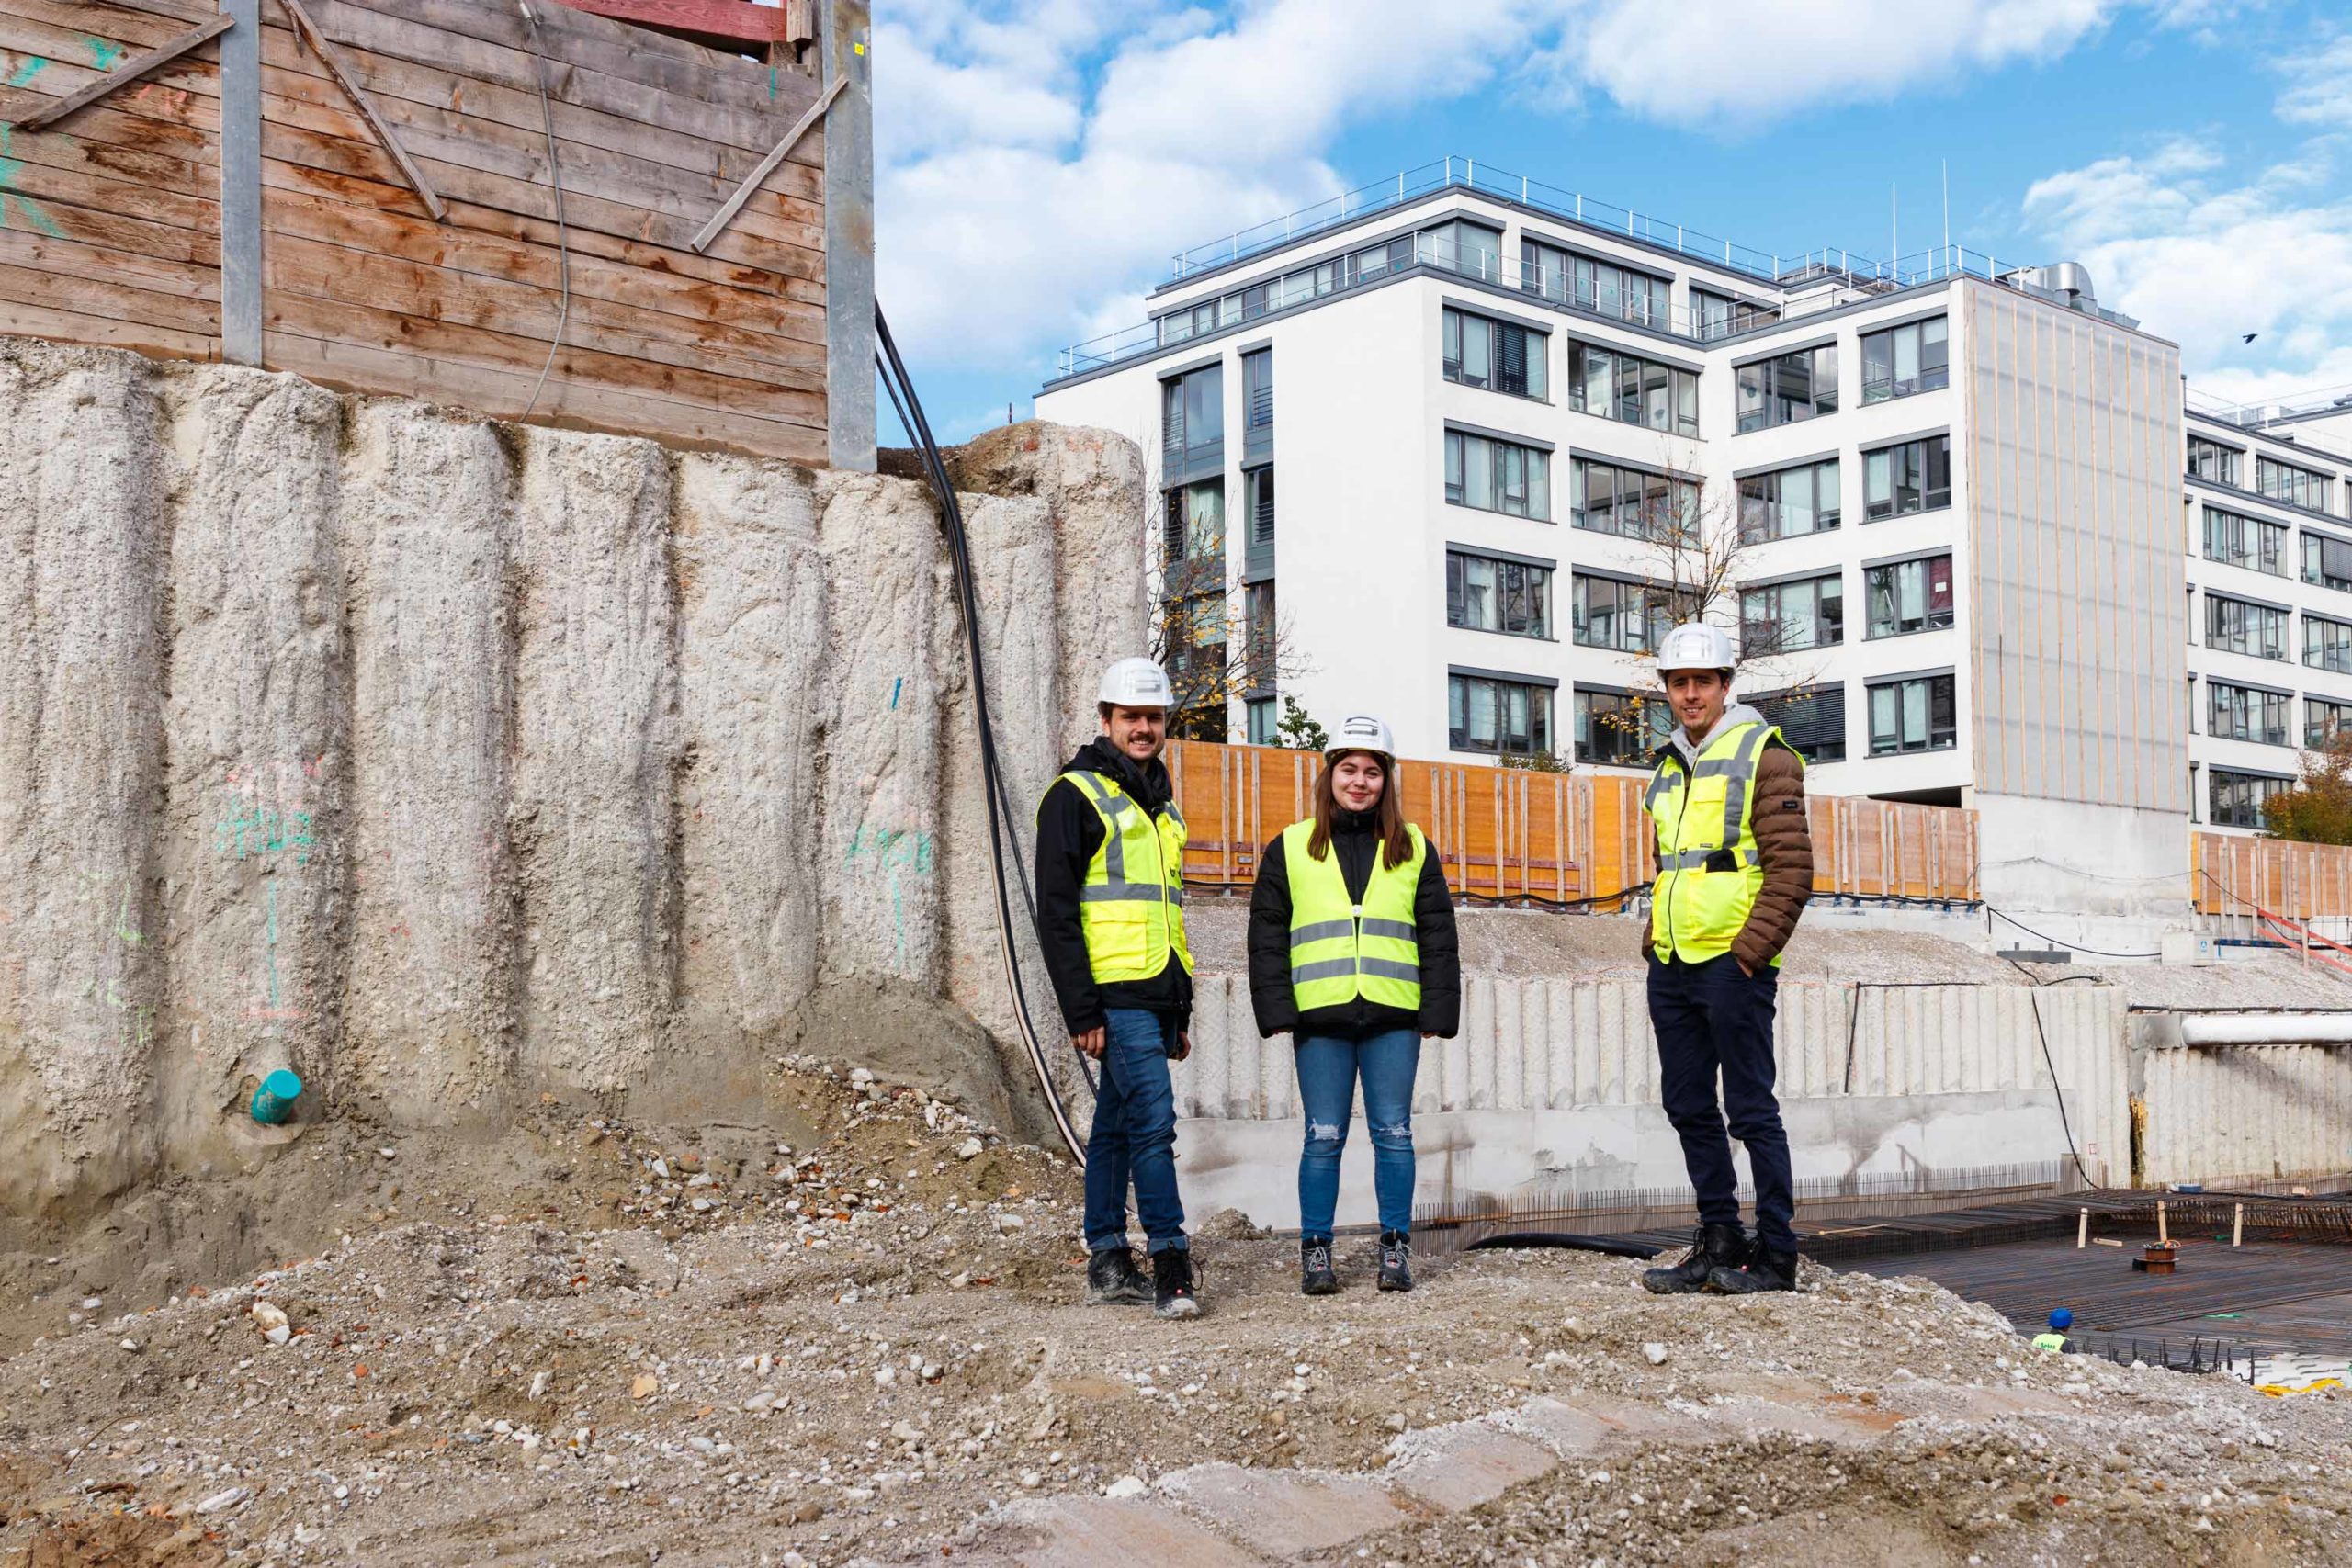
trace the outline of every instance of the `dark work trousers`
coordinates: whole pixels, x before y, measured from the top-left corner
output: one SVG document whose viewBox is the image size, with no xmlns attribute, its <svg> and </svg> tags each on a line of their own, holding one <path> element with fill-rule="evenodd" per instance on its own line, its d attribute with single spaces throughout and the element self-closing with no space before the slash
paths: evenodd
<svg viewBox="0 0 2352 1568">
<path fill-rule="evenodd" d="M 1757 1237 L 1764 1248 L 1794 1252 L 1792 1181 L 1790 1149 L 1774 1092 L 1776 1072 L 1773 1050 L 1777 971 L 1769 967 L 1750 977 L 1729 953 L 1699 964 L 1650 959 L 1647 976 L 1647 1006 L 1660 1057 L 1662 1108 L 1680 1140 L 1702 1224 L 1739 1224 L 1736 1173 L 1725 1128 L 1747 1151 L 1756 1196 Z M 1715 1087 L 1720 1073 L 1723 1093 L 1720 1110 Z"/>
</svg>

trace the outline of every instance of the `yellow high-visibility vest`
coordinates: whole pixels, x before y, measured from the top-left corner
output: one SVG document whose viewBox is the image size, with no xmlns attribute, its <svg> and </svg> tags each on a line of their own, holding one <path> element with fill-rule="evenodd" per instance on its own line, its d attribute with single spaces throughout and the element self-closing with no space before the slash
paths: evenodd
<svg viewBox="0 0 2352 1568">
<path fill-rule="evenodd" d="M 1657 957 L 1699 964 L 1726 953 L 1748 916 L 1764 880 L 1752 822 L 1753 786 L 1765 744 L 1781 739 L 1779 729 L 1756 720 L 1720 728 L 1699 751 L 1695 768 L 1687 767 L 1679 751 L 1669 748 L 1645 792 L 1645 807 L 1653 820 L 1658 872 L 1652 894 L 1652 949 Z"/>
<path fill-rule="evenodd" d="M 2052 1331 L 2035 1336 L 2031 1341 L 2032 1347 L 2037 1349 L 2052 1352 L 2063 1352 L 2066 1336 Z"/>
<path fill-rule="evenodd" d="M 1377 848 L 1362 905 L 1351 899 L 1336 849 L 1329 844 L 1321 860 L 1308 852 L 1315 822 L 1307 818 L 1286 828 L 1282 837 L 1291 901 L 1290 955 L 1295 1003 L 1301 1011 L 1342 1005 L 1359 996 L 1374 1004 L 1418 1012 L 1421 995 L 1414 904 L 1427 847 L 1419 829 L 1408 825 L 1412 852 L 1402 864 L 1386 867 L 1384 850 Z"/>
<path fill-rule="evenodd" d="M 1075 769 L 1059 776 L 1077 789 L 1104 823 L 1104 838 L 1090 863 L 1080 893 L 1080 925 L 1093 979 L 1099 983 L 1141 982 L 1158 977 L 1167 967 L 1171 953 L 1190 975 L 1193 967 L 1183 921 L 1182 872 L 1187 828 L 1171 801 L 1156 818 L 1107 775 Z"/>
</svg>

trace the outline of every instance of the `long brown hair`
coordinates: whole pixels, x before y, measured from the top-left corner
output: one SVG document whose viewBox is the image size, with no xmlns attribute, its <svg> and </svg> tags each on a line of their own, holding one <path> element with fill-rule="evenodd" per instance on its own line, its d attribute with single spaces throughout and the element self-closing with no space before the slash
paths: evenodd
<svg viewBox="0 0 2352 1568">
<path fill-rule="evenodd" d="M 1392 870 L 1409 859 L 1413 850 L 1401 807 L 1401 786 L 1394 761 L 1382 757 L 1383 788 L 1374 808 L 1374 832 L 1383 843 L 1383 863 Z M 1319 861 L 1326 855 L 1340 807 L 1332 782 L 1332 764 L 1338 759 L 1330 759 L 1318 770 L 1314 787 L 1314 827 L 1308 843 L 1309 855 Z"/>
</svg>

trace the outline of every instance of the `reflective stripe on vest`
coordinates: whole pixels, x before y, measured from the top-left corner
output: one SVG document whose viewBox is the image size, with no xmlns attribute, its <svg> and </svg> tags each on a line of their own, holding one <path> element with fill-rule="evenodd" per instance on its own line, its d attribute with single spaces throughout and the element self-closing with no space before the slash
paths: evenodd
<svg viewBox="0 0 2352 1568">
<path fill-rule="evenodd" d="M 1190 974 L 1192 967 L 1182 908 L 1182 867 L 1187 828 L 1171 803 L 1156 818 L 1103 775 L 1078 769 L 1061 775 L 1091 805 L 1104 824 L 1104 840 L 1091 861 L 1080 892 L 1080 925 L 1093 977 L 1099 984 L 1152 980 L 1164 971 L 1172 953 Z"/>
<path fill-rule="evenodd" d="M 1315 823 L 1310 819 L 1294 824 L 1281 835 L 1291 897 L 1290 955 L 1295 1003 L 1302 1011 L 1342 1005 L 1359 997 L 1378 1005 L 1419 1012 L 1420 989 L 1414 901 L 1428 848 L 1418 828 L 1407 827 L 1413 851 L 1402 865 L 1386 867 L 1384 850 L 1377 848 L 1361 907 L 1351 900 L 1336 850 L 1329 846 L 1319 861 L 1308 852 Z"/>
<path fill-rule="evenodd" d="M 1669 750 L 1642 796 L 1653 822 L 1658 873 L 1652 897 L 1652 947 L 1659 957 L 1702 963 L 1728 952 L 1761 887 L 1760 856 L 1753 832 L 1752 809 L 1755 779 L 1765 745 L 1780 737 L 1777 729 L 1756 720 L 1729 727 L 1711 739 L 1691 765 Z M 1724 867 L 1719 858 L 1728 850 L 1732 864 Z"/>
</svg>

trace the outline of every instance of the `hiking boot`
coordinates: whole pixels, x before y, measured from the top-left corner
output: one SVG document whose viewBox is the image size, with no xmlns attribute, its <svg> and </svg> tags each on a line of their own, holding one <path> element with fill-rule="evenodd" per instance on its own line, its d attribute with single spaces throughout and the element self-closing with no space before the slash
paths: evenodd
<svg viewBox="0 0 2352 1568">
<path fill-rule="evenodd" d="M 1384 1231 L 1380 1243 L 1380 1261 L 1377 1288 L 1382 1291 L 1410 1291 L 1415 1287 L 1409 1266 L 1410 1251 L 1408 1233 L 1400 1231 Z"/>
<path fill-rule="evenodd" d="M 1093 1304 L 1138 1304 L 1151 1300 L 1151 1289 L 1127 1247 L 1122 1246 L 1091 1252 L 1088 1266 L 1088 1301 Z"/>
<path fill-rule="evenodd" d="M 1710 1291 L 1731 1294 L 1795 1291 L 1799 1258 L 1793 1251 L 1768 1250 L 1758 1244 L 1750 1260 L 1743 1267 L 1718 1266 L 1710 1272 L 1706 1286 Z"/>
<path fill-rule="evenodd" d="M 1657 1294 L 1694 1293 L 1705 1290 L 1714 1271 L 1736 1269 L 1747 1261 L 1752 1249 L 1741 1226 L 1707 1224 L 1694 1229 L 1691 1247 L 1674 1266 L 1645 1269 L 1641 1280 L 1645 1289 Z"/>
<path fill-rule="evenodd" d="M 1191 1318 L 1200 1315 L 1201 1306 L 1195 1293 L 1193 1267 L 1187 1248 L 1171 1247 L 1153 1254 L 1156 1296 L 1155 1312 L 1161 1318 Z"/>
<path fill-rule="evenodd" d="M 1301 1246 L 1301 1290 L 1306 1295 L 1326 1295 L 1339 1292 L 1340 1286 L 1332 1264 L 1331 1245 L 1329 1239 L 1303 1238 Z"/>
</svg>

